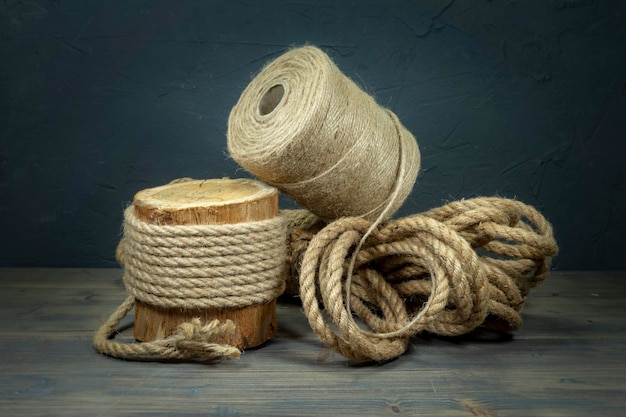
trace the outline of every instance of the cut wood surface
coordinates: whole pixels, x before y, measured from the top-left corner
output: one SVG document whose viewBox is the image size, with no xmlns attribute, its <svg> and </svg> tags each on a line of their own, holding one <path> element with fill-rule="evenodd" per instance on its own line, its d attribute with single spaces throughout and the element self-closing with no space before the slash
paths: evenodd
<svg viewBox="0 0 626 417">
<path fill-rule="evenodd" d="M 276 189 L 257 181 L 242 179 L 225 179 L 194 180 L 179 182 L 140 191 L 135 195 L 133 203 L 135 214 L 140 220 L 153 224 L 172 225 L 229 224 L 266 220 L 278 215 L 278 193 Z M 230 320 L 237 326 L 233 333 L 224 333 L 216 336 L 213 341 L 217 343 L 231 345 L 243 349 L 257 346 L 272 338 L 277 332 L 275 300 L 267 303 L 238 308 L 182 309 L 158 307 L 136 300 L 134 334 L 137 340 L 150 341 L 167 337 L 182 323 L 198 317 L 205 323 L 217 319 L 223 322 Z"/>
<path fill-rule="evenodd" d="M 415 338 L 409 351 L 396 360 L 383 364 L 350 362 L 324 348 L 311 331 L 299 305 L 292 299 L 278 301 L 277 313 L 280 330 L 272 340 L 258 348 L 247 350 L 239 360 L 227 360 L 219 363 L 131 362 L 104 357 L 90 346 L 94 332 L 126 296 L 119 269 L 0 269 L 0 409 L 5 416 L 115 416 L 138 415 L 163 416 L 576 416 L 623 416 L 626 409 L 626 328 L 623 309 L 626 304 L 626 272 L 554 272 L 543 285 L 532 291 L 523 312 L 524 326 L 512 334 L 499 334 L 480 330 L 466 336 L 453 338 L 427 336 Z M 119 339 L 132 341 L 132 317 L 125 318 Z"/>
</svg>

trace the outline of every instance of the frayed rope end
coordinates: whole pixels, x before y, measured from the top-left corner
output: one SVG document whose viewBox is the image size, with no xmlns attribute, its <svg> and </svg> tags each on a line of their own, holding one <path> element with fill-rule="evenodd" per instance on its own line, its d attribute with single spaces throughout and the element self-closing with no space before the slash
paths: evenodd
<svg viewBox="0 0 626 417">
<path fill-rule="evenodd" d="M 217 359 L 238 359 L 242 353 L 237 347 L 225 344 L 211 343 L 215 335 L 233 333 L 236 329 L 235 325 L 230 319 L 222 323 L 216 319 L 203 325 L 199 318 L 195 318 L 188 322 L 180 324 L 171 336 L 163 339 L 139 343 L 122 343 L 114 340 L 117 333 L 116 327 L 134 305 L 134 298 L 130 295 L 101 327 L 94 337 L 93 344 L 96 350 L 108 356 L 129 360 L 144 360 L 148 358 L 175 359 L 179 360 L 192 359 L 212 360 Z"/>
<path fill-rule="evenodd" d="M 165 340 L 171 343 L 176 350 L 183 352 L 186 357 L 197 357 L 210 359 L 218 357 L 234 359 L 239 359 L 241 352 L 238 348 L 229 345 L 212 343 L 210 341 L 214 335 L 223 334 L 234 333 L 236 326 L 230 319 L 222 323 L 216 319 L 209 322 L 203 325 L 200 319 L 196 317 L 189 322 L 181 323 L 172 335 Z"/>
</svg>

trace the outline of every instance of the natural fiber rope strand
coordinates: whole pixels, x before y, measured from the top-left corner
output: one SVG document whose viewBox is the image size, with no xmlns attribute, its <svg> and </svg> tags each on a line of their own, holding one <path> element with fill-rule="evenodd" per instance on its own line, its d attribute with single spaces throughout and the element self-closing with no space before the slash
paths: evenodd
<svg viewBox="0 0 626 417">
<path fill-rule="evenodd" d="M 407 169 L 407 158 L 400 140 L 399 161 L 398 170 L 395 183 L 388 199 L 385 205 L 376 218 L 362 235 L 350 259 L 346 275 L 346 293 L 351 295 L 352 289 L 352 278 L 357 255 L 370 235 L 383 220 L 390 216 L 394 210 L 397 200 L 401 198 L 405 178 Z M 353 318 L 351 304 L 351 298 L 349 295 L 346 299 L 346 304 L 347 318 L 350 322 L 349 327 L 359 328 Z M 397 117 L 390 112 L 395 121 Z M 367 218 L 367 214 L 363 217 Z"/>
</svg>

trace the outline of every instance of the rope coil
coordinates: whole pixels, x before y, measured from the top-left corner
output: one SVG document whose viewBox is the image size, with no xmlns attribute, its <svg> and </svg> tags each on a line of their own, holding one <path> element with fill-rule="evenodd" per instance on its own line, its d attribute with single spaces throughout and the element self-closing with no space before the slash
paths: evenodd
<svg viewBox="0 0 626 417">
<path fill-rule="evenodd" d="M 340 219 L 307 236 L 301 232 L 292 241 L 292 258 L 299 259 L 299 292 L 309 323 L 324 344 L 348 358 L 385 361 L 405 353 L 410 338 L 424 331 L 450 337 L 468 333 L 479 326 L 506 331 L 517 329 L 522 321 L 520 312 L 528 291 L 541 283 L 549 272 L 551 259 L 558 251 L 551 225 L 532 207 L 514 200 L 494 198 L 478 198 L 455 202 L 424 213 L 390 221 L 375 228 L 355 257 L 355 269 L 349 274 L 351 252 L 371 226 L 371 222 L 358 218 Z"/>
</svg>

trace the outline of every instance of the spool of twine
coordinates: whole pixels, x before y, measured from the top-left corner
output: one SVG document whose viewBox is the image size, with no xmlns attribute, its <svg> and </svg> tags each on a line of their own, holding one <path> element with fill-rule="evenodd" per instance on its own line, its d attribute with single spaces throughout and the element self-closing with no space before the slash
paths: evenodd
<svg viewBox="0 0 626 417">
<path fill-rule="evenodd" d="M 311 45 L 290 50 L 266 66 L 250 83 L 231 112 L 228 123 L 228 151 L 236 162 L 263 181 L 276 187 L 323 220 L 329 221 L 343 217 L 359 216 L 371 220 L 381 217 L 389 217 L 400 207 L 412 190 L 420 165 L 420 153 L 415 139 L 392 112 L 378 105 L 375 100 L 344 75 L 324 52 Z"/>
</svg>

